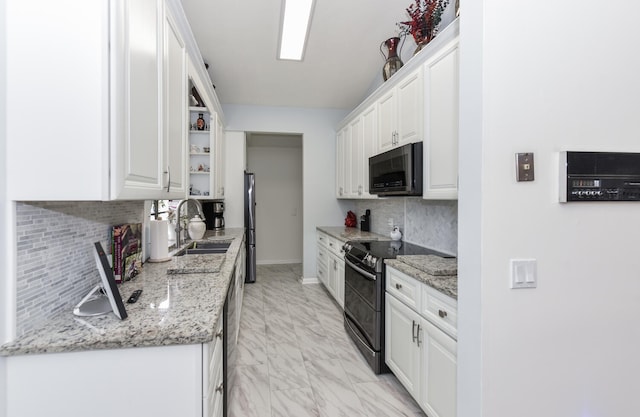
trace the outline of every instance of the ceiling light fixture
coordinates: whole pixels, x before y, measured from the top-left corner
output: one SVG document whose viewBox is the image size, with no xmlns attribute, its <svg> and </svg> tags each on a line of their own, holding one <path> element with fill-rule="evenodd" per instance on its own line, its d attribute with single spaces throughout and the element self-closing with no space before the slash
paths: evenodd
<svg viewBox="0 0 640 417">
<path fill-rule="evenodd" d="M 282 0 L 282 9 L 279 52 L 278 57 L 282 60 L 294 60 L 301 61 L 304 54 L 306 42 L 308 36 L 312 13 L 315 0 Z"/>
</svg>

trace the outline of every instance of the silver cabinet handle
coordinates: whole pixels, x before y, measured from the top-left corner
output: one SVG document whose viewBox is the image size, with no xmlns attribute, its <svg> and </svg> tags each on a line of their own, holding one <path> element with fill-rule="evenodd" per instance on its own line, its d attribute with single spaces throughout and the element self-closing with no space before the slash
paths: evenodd
<svg viewBox="0 0 640 417">
<path fill-rule="evenodd" d="M 447 312 L 443 310 L 438 310 L 438 313 L 439 317 L 443 318 L 447 317 Z"/>
<path fill-rule="evenodd" d="M 167 191 L 167 193 L 170 192 L 170 187 L 171 177 L 170 170 L 170 166 L 167 166 L 167 171 L 163 172 L 166 174 L 168 174 Z"/>
<path fill-rule="evenodd" d="M 416 334 L 416 324 L 415 320 L 412 320 L 412 341 L 415 342 L 416 342 L 417 337 Z M 419 326 L 418 324 L 418 328 L 419 330 Z"/>
<path fill-rule="evenodd" d="M 420 325 L 418 323 L 417 332 L 417 346 L 419 347 L 421 343 L 420 333 L 421 331 L 422 330 Z"/>
</svg>

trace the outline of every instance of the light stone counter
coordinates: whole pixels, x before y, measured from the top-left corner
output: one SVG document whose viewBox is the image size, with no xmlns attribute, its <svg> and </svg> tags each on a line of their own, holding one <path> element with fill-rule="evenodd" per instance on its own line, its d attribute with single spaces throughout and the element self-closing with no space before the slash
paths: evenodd
<svg viewBox="0 0 640 417">
<path fill-rule="evenodd" d="M 346 242 L 351 240 L 355 241 L 370 240 L 390 240 L 389 237 L 370 232 L 364 232 L 355 227 L 348 227 L 340 226 L 336 227 L 330 226 L 318 226 L 317 230 L 325 233 L 343 242 Z"/>
<path fill-rule="evenodd" d="M 394 259 L 386 259 L 384 263 L 414 278 L 451 297 L 457 299 L 457 258 L 444 258 L 432 255 L 402 255 Z"/>
<path fill-rule="evenodd" d="M 0 356 L 12 355 L 137 347 L 205 343 L 214 340 L 214 330 L 223 311 L 223 307 L 236 260 L 244 241 L 244 228 L 226 229 L 223 235 L 212 236 L 208 233 L 203 240 L 231 241 L 227 254 L 191 255 L 176 257 L 165 263 L 145 263 L 141 272 L 136 278 L 119 286 L 119 291 L 125 301 L 135 289 L 143 289 L 142 293 L 136 304 L 124 304 L 129 317 L 121 321 L 112 313 L 94 317 L 78 317 L 69 309 L 45 322 L 40 328 L 29 332 L 10 343 L 0 346 Z M 207 263 L 214 265 L 210 268 L 219 272 L 167 274 L 169 268 L 204 268 Z"/>
</svg>

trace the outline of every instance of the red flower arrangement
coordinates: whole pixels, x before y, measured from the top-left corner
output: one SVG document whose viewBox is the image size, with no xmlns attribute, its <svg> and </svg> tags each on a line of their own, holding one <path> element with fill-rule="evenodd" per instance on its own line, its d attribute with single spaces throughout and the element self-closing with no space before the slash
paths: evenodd
<svg viewBox="0 0 640 417">
<path fill-rule="evenodd" d="M 411 4 L 406 10 L 411 20 L 398 23 L 401 30 L 401 35 L 405 35 L 409 33 L 412 35 L 417 45 L 429 42 L 436 34 L 444 11 L 449 4 L 449 0 L 415 0 L 415 4 Z"/>
</svg>

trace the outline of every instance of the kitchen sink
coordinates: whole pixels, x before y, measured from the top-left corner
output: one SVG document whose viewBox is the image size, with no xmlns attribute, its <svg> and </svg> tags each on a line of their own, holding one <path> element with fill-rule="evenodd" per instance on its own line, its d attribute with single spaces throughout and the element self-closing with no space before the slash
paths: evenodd
<svg viewBox="0 0 640 417">
<path fill-rule="evenodd" d="M 178 252 L 175 256 L 191 255 L 196 254 L 222 254 L 226 253 L 230 245 L 230 242 L 194 242 L 191 246 Z"/>
</svg>

